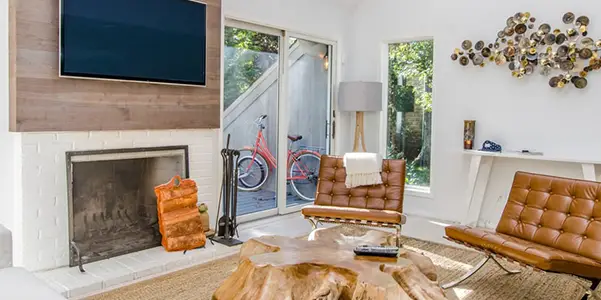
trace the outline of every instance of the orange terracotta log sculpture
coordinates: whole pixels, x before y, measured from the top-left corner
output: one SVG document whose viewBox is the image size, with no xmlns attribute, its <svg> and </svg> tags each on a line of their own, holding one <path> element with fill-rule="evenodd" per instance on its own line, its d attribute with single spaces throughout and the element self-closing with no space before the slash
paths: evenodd
<svg viewBox="0 0 601 300">
<path fill-rule="evenodd" d="M 165 184 L 155 187 L 155 193 L 157 197 L 157 202 L 159 229 L 162 236 L 162 245 L 168 251 L 177 251 L 188 250 L 204 246 L 206 242 L 206 238 L 197 206 L 197 187 L 195 181 L 188 179 L 182 179 L 176 175 L 171 181 Z"/>
<path fill-rule="evenodd" d="M 213 300 L 265 300 L 306 299 L 333 300 L 337 299 L 372 300 L 401 299 L 406 300 L 438 300 L 447 299 L 437 282 L 435 268 L 431 260 L 422 255 L 403 249 L 399 258 L 358 257 L 353 254 L 353 248 L 359 244 L 372 244 L 386 240 L 386 233 L 369 233 L 359 238 L 347 238 L 343 236 L 313 235 L 309 241 L 277 236 L 267 236 L 249 240 L 241 248 L 239 267 L 234 272 L 216 291 L 213 296 Z"/>
</svg>

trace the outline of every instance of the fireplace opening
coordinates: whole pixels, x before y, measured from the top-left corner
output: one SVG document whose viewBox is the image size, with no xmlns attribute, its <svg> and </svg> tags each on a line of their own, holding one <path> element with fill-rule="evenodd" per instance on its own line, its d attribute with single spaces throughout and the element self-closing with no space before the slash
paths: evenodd
<svg viewBox="0 0 601 300">
<path fill-rule="evenodd" d="M 155 247 L 161 245 L 161 236 L 158 229 L 157 206 L 153 187 L 167 182 L 176 174 L 188 178 L 188 151 L 187 146 L 170 147 L 71 152 L 67 152 L 67 164 L 69 200 L 69 234 L 71 246 L 75 246 L 78 251 L 70 251 L 70 266 L 74 266 Z"/>
</svg>

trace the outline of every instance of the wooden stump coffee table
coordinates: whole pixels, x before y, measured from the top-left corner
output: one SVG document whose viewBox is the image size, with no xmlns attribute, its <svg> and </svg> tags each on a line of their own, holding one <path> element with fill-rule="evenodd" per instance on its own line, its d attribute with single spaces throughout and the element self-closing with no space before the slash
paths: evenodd
<svg viewBox="0 0 601 300">
<path fill-rule="evenodd" d="M 322 300 L 347 299 L 359 300 L 412 299 L 447 299 L 443 291 L 438 285 L 435 267 L 428 257 L 402 248 L 399 258 L 358 257 L 353 254 L 353 248 L 360 244 L 381 245 L 391 245 L 390 235 L 380 231 L 368 231 L 365 235 L 358 237 L 351 237 L 329 230 L 317 230 L 306 240 L 302 240 L 278 236 L 266 236 L 249 240 L 241 248 L 239 266 L 234 272 L 214 293 L 213 300 L 241 300 L 316 299 Z"/>
</svg>

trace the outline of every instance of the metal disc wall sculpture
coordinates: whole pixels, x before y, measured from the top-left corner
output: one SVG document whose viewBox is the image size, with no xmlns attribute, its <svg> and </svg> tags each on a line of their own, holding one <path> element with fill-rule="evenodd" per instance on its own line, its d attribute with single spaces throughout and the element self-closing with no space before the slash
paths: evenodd
<svg viewBox="0 0 601 300">
<path fill-rule="evenodd" d="M 536 19 L 528 12 L 517 13 L 506 20 L 506 26 L 498 32 L 494 43 L 486 43 L 482 41 L 473 42 L 469 40 L 462 41 L 460 48 L 456 48 L 450 58 L 463 66 L 472 65 L 484 67 L 488 61 L 499 66 L 506 65 L 514 77 L 520 79 L 535 73 L 550 77 L 549 85 L 554 88 L 562 88 L 570 84 L 580 89 L 586 88 L 588 82 L 587 78 L 589 73 L 601 69 L 601 59 L 599 55 L 601 48 L 601 40 L 594 40 L 588 36 L 588 28 L 591 20 L 586 16 L 575 17 L 576 15 L 570 12 L 564 14 L 561 21 L 569 27 L 563 31 L 552 28 L 550 24 L 544 23 L 538 26 L 535 25 Z"/>
</svg>

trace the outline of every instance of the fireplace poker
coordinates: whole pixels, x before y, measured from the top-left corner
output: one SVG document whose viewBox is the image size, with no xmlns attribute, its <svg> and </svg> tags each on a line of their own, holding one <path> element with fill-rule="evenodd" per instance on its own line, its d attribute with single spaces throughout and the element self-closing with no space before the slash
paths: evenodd
<svg viewBox="0 0 601 300">
<path fill-rule="evenodd" d="M 233 150 L 233 155 L 236 157 L 233 172 L 234 173 L 233 180 L 232 188 L 234 192 L 233 195 L 233 228 L 235 231 L 237 237 L 239 238 L 237 219 L 237 208 L 238 192 L 237 194 L 238 186 L 238 178 L 239 174 L 238 165 L 240 157 L 240 151 L 236 150 Z"/>
<path fill-rule="evenodd" d="M 230 161 L 230 157 L 228 152 L 229 140 L 229 135 L 228 138 L 228 146 L 222 150 L 225 154 L 225 167 L 226 181 L 224 185 L 225 193 L 224 208 L 225 212 L 223 218 L 224 218 L 223 223 L 223 236 L 227 238 L 230 234 L 229 229 L 231 221 L 230 216 L 231 210 L 230 206 L 231 192 L 231 184 Z"/>
<path fill-rule="evenodd" d="M 230 135 L 228 134 L 227 140 L 225 148 L 221 150 L 221 154 L 223 161 L 223 172 L 221 189 L 220 194 L 220 200 L 218 206 L 218 216 L 221 212 L 221 201 L 223 201 L 224 209 L 223 214 L 224 215 L 217 219 L 216 230 L 217 232 L 212 239 L 214 241 L 229 246 L 241 244 L 242 242 L 233 238 L 235 233 L 237 235 L 237 218 L 236 214 L 237 204 L 237 185 L 238 177 L 237 166 L 239 161 L 240 153 L 238 150 L 232 149 L 229 148 L 230 142 Z"/>
<path fill-rule="evenodd" d="M 71 251 L 72 251 L 76 254 L 78 261 L 78 265 L 80 273 L 85 273 L 85 270 L 84 270 L 82 261 L 80 249 L 79 248 L 74 241 L 71 241 L 70 244 Z"/>
</svg>

